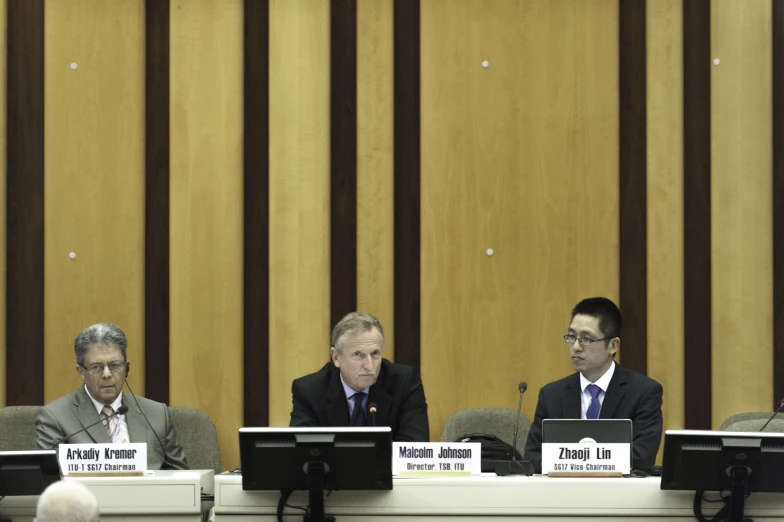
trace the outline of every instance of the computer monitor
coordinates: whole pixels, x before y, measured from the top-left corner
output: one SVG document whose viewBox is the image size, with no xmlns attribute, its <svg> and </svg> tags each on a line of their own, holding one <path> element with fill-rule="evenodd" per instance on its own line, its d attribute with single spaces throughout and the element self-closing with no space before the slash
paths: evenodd
<svg viewBox="0 0 784 522">
<path fill-rule="evenodd" d="M 707 491 L 720 491 L 729 503 L 726 509 L 729 513 L 729 520 L 742 520 L 746 495 L 756 492 L 784 492 L 784 433 L 707 431 L 693 430 L 666 430 L 663 456 L 661 490 L 694 490 L 699 498 Z M 700 503 L 695 496 L 695 516 Z"/>
<path fill-rule="evenodd" d="M 323 496 L 325 490 L 392 490 L 392 444 L 390 427 L 359 427 L 345 428 L 334 427 L 330 428 L 240 428 L 239 432 L 243 490 L 306 490 L 310 492 L 310 519 L 323 520 Z"/>
<path fill-rule="evenodd" d="M 60 470 L 55 450 L 40 450 L 36 451 L 8 451 L 0 452 L 0 497 L 13 496 L 39 495 L 51 484 L 61 479 Z"/>
</svg>

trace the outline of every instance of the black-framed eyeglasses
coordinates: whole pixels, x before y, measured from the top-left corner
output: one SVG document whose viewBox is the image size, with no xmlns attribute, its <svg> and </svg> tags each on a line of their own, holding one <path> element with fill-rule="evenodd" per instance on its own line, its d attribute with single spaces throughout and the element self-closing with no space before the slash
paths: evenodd
<svg viewBox="0 0 784 522">
<path fill-rule="evenodd" d="M 115 373 L 119 373 L 124 370 L 126 365 L 126 361 L 113 361 L 106 363 L 98 363 L 87 366 L 82 364 L 78 365 L 83 368 L 88 372 L 95 375 L 103 373 L 105 367 L 109 368 L 110 372 Z"/>
<path fill-rule="evenodd" d="M 567 344 L 572 345 L 576 341 L 583 347 L 589 346 L 594 343 L 599 342 L 610 340 L 611 338 L 594 339 L 588 338 L 579 338 L 570 334 L 566 334 L 563 338 Z"/>
</svg>

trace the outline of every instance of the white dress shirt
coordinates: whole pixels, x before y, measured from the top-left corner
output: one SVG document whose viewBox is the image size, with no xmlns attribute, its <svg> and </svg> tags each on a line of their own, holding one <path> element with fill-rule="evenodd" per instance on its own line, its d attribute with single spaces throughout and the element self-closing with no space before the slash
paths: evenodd
<svg viewBox="0 0 784 522">
<path fill-rule="evenodd" d="M 114 438 L 112 438 L 112 442 L 119 440 L 124 440 L 130 443 L 130 438 L 127 423 L 124 415 L 116 415 L 114 418 L 120 427 L 118 435 Z M 92 401 L 98 413 L 99 417 L 103 415 L 102 411 L 105 405 L 100 402 L 95 400 L 90 394 L 86 386 L 85 385 L 85 390 Z M 122 393 L 121 391 L 113 403 L 109 405 L 115 412 L 122 404 Z M 106 425 L 104 421 L 104 426 Z"/>
<path fill-rule="evenodd" d="M 581 397 L 581 419 L 587 419 L 587 410 L 592 401 L 591 393 L 587 390 L 587 386 L 591 384 L 597 385 L 601 390 L 598 395 L 598 399 L 602 405 L 606 394 L 606 392 L 614 372 L 615 363 L 613 361 L 608 369 L 603 376 L 599 378 L 596 382 L 592 383 L 580 372 L 580 384 L 582 392 Z"/>
</svg>

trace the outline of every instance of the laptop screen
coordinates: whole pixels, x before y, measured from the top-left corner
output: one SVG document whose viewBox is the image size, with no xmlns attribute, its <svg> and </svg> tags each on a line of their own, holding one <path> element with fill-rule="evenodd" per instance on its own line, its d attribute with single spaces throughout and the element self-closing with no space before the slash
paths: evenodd
<svg viewBox="0 0 784 522">
<path fill-rule="evenodd" d="M 574 419 L 544 419 L 542 425 L 542 443 L 579 443 L 586 439 L 590 439 L 598 443 L 631 443 L 633 438 L 632 423 L 631 419 L 598 419 L 594 420 Z"/>
</svg>

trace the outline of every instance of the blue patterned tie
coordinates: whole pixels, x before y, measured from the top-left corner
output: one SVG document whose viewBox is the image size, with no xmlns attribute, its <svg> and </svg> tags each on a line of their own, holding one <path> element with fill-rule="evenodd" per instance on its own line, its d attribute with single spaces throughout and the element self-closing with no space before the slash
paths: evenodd
<svg viewBox="0 0 784 522">
<path fill-rule="evenodd" d="M 586 419 L 598 419 L 600 412 L 601 408 L 601 404 L 598 397 L 602 389 L 594 384 L 589 384 L 586 388 L 591 395 L 591 402 L 586 412 Z"/>
<path fill-rule="evenodd" d="M 365 426 L 366 424 L 365 417 L 362 405 L 363 400 L 366 395 L 364 392 L 356 392 L 352 397 L 353 403 L 354 405 L 351 417 L 350 418 L 350 426 Z"/>
</svg>

